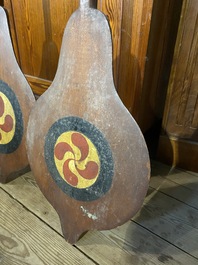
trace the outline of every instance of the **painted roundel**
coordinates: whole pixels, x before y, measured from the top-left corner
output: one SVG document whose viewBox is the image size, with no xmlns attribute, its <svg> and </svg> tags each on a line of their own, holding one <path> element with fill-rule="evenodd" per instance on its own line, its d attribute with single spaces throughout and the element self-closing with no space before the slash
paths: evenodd
<svg viewBox="0 0 198 265">
<path fill-rule="evenodd" d="M 61 134 L 57 140 L 54 151 L 54 155 L 56 167 L 59 173 L 64 180 L 70 185 L 74 187 L 81 188 L 86 188 L 92 185 L 96 181 L 99 174 L 100 166 L 100 162 L 97 150 L 91 141 L 84 135 L 78 132 L 72 131 Z"/>
<path fill-rule="evenodd" d="M 17 99 L 14 92 L 12 90 L 6 83 L 1 80 L 0 81 L 0 153 L 8 154 L 13 152 L 17 149 L 21 142 L 23 134 L 23 126 L 22 113 Z"/>
<path fill-rule="evenodd" d="M 45 146 L 45 160 L 49 171 L 56 184 L 68 195 L 76 200 L 87 201 L 95 200 L 101 197 L 110 189 L 114 170 L 114 166 L 112 154 L 109 144 L 100 131 L 92 124 L 78 117 L 66 117 L 59 120 L 53 124 L 46 135 Z"/>
</svg>

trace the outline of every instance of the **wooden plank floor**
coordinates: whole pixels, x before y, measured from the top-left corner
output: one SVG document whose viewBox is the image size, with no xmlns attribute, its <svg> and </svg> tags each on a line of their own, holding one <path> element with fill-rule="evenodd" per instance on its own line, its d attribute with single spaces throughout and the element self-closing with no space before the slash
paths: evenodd
<svg viewBox="0 0 198 265">
<path fill-rule="evenodd" d="M 93 231 L 89 232 L 78 241 L 76 245 L 72 246 L 66 242 L 62 236 L 59 219 L 56 213 L 43 196 L 36 184 L 31 172 L 26 174 L 7 184 L 0 184 L 0 265 L 47 265 L 104 264 L 108 265 L 115 264 L 127 265 L 160 264 L 186 264 L 191 265 L 198 264 L 198 173 L 188 172 L 176 169 L 172 170 L 169 167 L 157 162 L 153 162 L 152 169 L 152 176 L 149 189 L 142 208 L 134 218 L 125 224 L 115 229 L 107 231 Z"/>
</svg>

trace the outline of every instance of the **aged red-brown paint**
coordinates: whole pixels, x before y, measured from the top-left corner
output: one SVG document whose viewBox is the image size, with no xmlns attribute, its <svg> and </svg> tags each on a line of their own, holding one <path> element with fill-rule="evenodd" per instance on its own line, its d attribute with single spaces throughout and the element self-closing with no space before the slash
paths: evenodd
<svg viewBox="0 0 198 265">
<path fill-rule="evenodd" d="M 6 104 L 1 97 L 0 98 L 0 117 L 2 118 L 0 126 L 0 133 L 1 137 L 0 142 L 0 183 L 8 182 L 21 174 L 29 170 L 26 149 L 26 130 L 30 111 L 35 101 L 33 94 L 28 84 L 17 63 L 12 46 L 5 12 L 1 6 L 0 9 L 0 75 L 1 89 L 5 89 L 5 92 L 9 93 L 8 88 L 11 93 L 11 98 L 7 98 L 8 100 Z M 9 133 L 14 130 L 14 137 L 7 144 L 3 143 L 2 134 L 5 133 L 9 134 Z M 21 112 L 20 121 L 16 116 L 19 116 L 19 110 Z M 16 135 L 17 134 L 21 134 L 21 139 Z M 17 110 L 14 102 L 17 103 Z M 1 95 L 5 94 L 1 90 Z M 13 111 L 15 111 L 15 117 L 14 118 Z M 8 114 L 3 115 L 4 111 Z"/>
<path fill-rule="evenodd" d="M 39 98 L 31 114 L 28 129 L 28 151 L 30 163 L 37 182 L 43 193 L 59 214 L 64 236 L 67 241 L 73 244 L 86 231 L 95 229 L 99 230 L 110 229 L 122 224 L 130 219 L 140 209 L 147 191 L 150 173 L 150 166 L 147 148 L 141 132 L 135 121 L 122 103 L 115 90 L 112 73 L 112 43 L 108 23 L 104 15 L 96 10 L 88 7 L 89 1 L 83 0 L 79 9 L 73 14 L 68 23 L 64 34 L 57 73 L 53 82 L 48 91 Z M 49 166 L 46 162 L 49 157 L 45 157 L 46 139 L 49 135 L 49 132 L 58 121 L 62 121 L 66 117 L 72 117 L 70 121 L 74 120 L 88 124 L 103 135 L 104 143 L 108 142 L 108 148 L 112 153 L 112 161 L 105 161 L 104 169 L 113 164 L 111 171 L 113 175 L 109 188 L 102 196 L 96 197 L 92 200 L 80 200 L 66 194 L 54 180 L 50 173 Z M 105 172 L 103 172 L 104 177 L 102 182 L 97 187 L 105 186 Z M 94 189 L 89 192 L 98 193 L 99 189 Z M 87 196 L 86 190 L 84 190 L 85 196 Z"/>
</svg>

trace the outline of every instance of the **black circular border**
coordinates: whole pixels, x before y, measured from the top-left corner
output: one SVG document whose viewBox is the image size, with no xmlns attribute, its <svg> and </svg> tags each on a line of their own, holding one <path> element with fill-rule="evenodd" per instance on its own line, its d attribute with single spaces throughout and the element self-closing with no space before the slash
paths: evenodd
<svg viewBox="0 0 198 265">
<path fill-rule="evenodd" d="M 56 184 L 61 188 L 64 193 L 77 200 L 84 201 L 92 201 L 97 199 L 103 196 L 110 188 L 112 183 L 112 179 L 114 174 L 114 165 L 112 153 L 109 144 L 103 135 L 94 125 L 87 121 L 81 118 L 73 116 L 69 116 L 58 120 L 52 125 L 47 134 L 45 140 L 44 152 L 45 156 L 45 160 L 49 171 Z M 91 187 L 81 189 L 73 187 L 68 184 L 63 180 L 58 171 L 55 164 L 54 157 L 54 148 L 57 140 L 59 136 L 63 133 L 68 131 L 76 131 L 83 134 L 90 139 L 97 149 L 101 165 L 99 175 L 95 183 Z"/>
<path fill-rule="evenodd" d="M 15 129 L 15 133 L 13 138 L 9 143 L 5 144 L 0 144 L 0 153 L 7 154 L 14 152 L 19 146 L 22 140 L 24 128 L 23 123 L 23 118 L 21 109 L 18 101 L 15 94 L 8 84 L 1 80 L 0 81 L 0 92 L 2 92 L 9 100 L 11 104 L 14 111 L 16 122 Z"/>
</svg>

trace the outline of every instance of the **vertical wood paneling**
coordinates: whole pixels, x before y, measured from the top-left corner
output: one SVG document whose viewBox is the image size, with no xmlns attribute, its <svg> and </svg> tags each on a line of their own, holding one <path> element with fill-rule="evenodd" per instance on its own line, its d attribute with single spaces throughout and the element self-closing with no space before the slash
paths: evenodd
<svg viewBox="0 0 198 265">
<path fill-rule="evenodd" d="M 184 123 L 188 122 L 188 126 L 190 126 L 190 120 L 192 120 L 192 115 L 194 111 L 194 107 L 193 109 L 191 105 L 195 105 L 196 93 L 194 98 L 192 92 L 192 82 L 196 74 L 196 70 L 195 68 L 197 60 L 198 50 L 198 21 L 197 17 L 198 17 L 196 9 L 195 10 L 193 6 L 189 6 L 189 13 L 192 19 L 196 23 L 191 27 L 185 27 L 182 36 L 182 42 L 184 47 L 180 50 L 181 52 L 179 57 L 180 62 L 182 62 L 185 69 L 182 70 L 185 72 L 177 72 L 179 76 L 181 73 L 180 81 L 183 77 L 182 84 L 182 88 L 178 86 L 175 82 L 175 89 L 181 92 L 178 103 L 178 109 L 176 117 L 176 125 L 185 125 Z M 188 23 L 188 17 L 186 17 L 186 23 Z M 183 62 L 183 61 L 185 56 L 187 61 Z M 188 38 L 188 42 L 183 41 Z M 184 54 L 187 50 L 189 54 Z M 190 47 L 188 46 L 190 42 Z"/>
<path fill-rule="evenodd" d="M 4 0 L 3 2 L 2 0 L 2 5 L 6 7 L 7 14 L 9 15 L 8 18 L 9 25 L 11 36 L 12 44 L 14 49 L 15 55 L 19 64 L 20 64 L 19 49 L 17 40 L 15 24 L 14 17 L 13 13 L 12 4 L 11 0 Z"/>
<path fill-rule="evenodd" d="M 10 19 L 13 19 L 13 25 L 11 25 L 13 31 L 12 35 L 16 34 L 16 42 L 18 46 L 18 56 L 20 65 L 30 84 L 34 92 L 41 94 L 45 91 L 47 85 L 53 80 L 57 67 L 63 32 L 66 24 L 71 14 L 78 8 L 79 0 L 61 0 L 57 1 L 47 0 L 37 0 L 33 1 L 27 0 L 20 1 L 16 0 L 5 0 L 11 3 L 12 8 L 8 10 Z M 112 33 L 113 51 L 113 69 L 115 85 L 122 100 L 125 105 L 138 121 L 139 109 L 144 92 L 142 87 L 143 82 L 150 27 L 153 0 L 97 0 L 97 8 L 103 12 L 108 18 Z"/>
<path fill-rule="evenodd" d="M 190 170 L 198 170 L 197 164 L 198 148 L 198 102 L 197 104 L 198 96 L 198 1 L 194 0 L 185 0 L 183 3 L 182 11 L 175 49 L 173 62 L 169 84 L 162 127 L 164 131 L 160 138 L 158 150 L 158 157 L 161 161 L 170 163 L 174 166 L 183 167 Z"/>
<path fill-rule="evenodd" d="M 171 76 L 170 80 L 166 106 L 166 110 L 163 123 L 163 127 L 168 134 L 176 137 L 194 140 L 198 140 L 197 134 L 194 132 L 198 129 L 193 121 L 194 121 L 197 111 L 198 79 L 198 69 L 197 65 L 198 55 L 198 2 L 195 0 L 186 0 L 184 3 L 176 46 Z"/>
<path fill-rule="evenodd" d="M 14 0 L 12 3 L 14 17 L 17 37 L 17 43 L 18 43 L 21 66 L 23 70 L 24 74 L 29 74 L 35 76 L 39 76 L 40 68 L 42 57 L 42 43 L 45 37 L 44 32 L 44 23 L 42 5 L 42 1 L 30 1 L 28 0 L 20 1 L 20 4 Z"/>
<path fill-rule="evenodd" d="M 151 15 L 153 2 L 152 0 L 136 0 L 132 1 L 124 1 L 123 10 L 123 15 L 121 33 L 121 42 L 120 63 L 119 67 L 118 88 L 118 92 L 125 105 L 138 121 L 138 107 L 141 101 L 142 88 L 142 84 L 144 75 L 144 70 L 145 66 L 148 43 L 148 39 L 150 28 Z"/>
<path fill-rule="evenodd" d="M 24 73 L 30 75 L 45 79 L 52 80 L 56 71 L 58 59 L 64 28 L 70 16 L 78 6 L 78 1 L 71 0 L 63 1 L 57 6 L 57 2 L 48 0 L 36 1 L 24 0 L 19 2 L 16 0 L 12 0 L 12 4 L 15 24 L 19 49 L 21 65 Z"/>
<path fill-rule="evenodd" d="M 46 70 L 47 66 L 46 67 L 46 63 L 49 53 L 51 56 L 51 60 L 50 60 L 48 68 L 52 65 L 53 70 L 50 76 L 49 77 L 49 74 L 47 79 L 52 80 L 57 68 L 58 61 L 62 40 L 63 33 L 68 20 L 72 14 L 78 7 L 79 1 L 77 0 L 71 0 L 67 1 L 61 0 L 61 4 L 57 6 L 57 2 L 55 1 L 48 0 L 46 4 L 46 1 L 47 0 L 43 0 L 45 3 L 43 6 L 43 10 L 48 10 L 46 9 L 50 10 L 47 12 L 45 11 L 45 16 L 44 16 L 46 21 L 50 22 L 50 23 L 48 31 L 46 27 L 45 32 L 46 40 L 45 42 L 48 47 L 49 52 L 45 52 L 46 56 L 43 60 L 43 68 L 42 66 L 43 71 L 46 71 L 46 75 L 50 72 Z M 42 78 L 46 78 L 42 75 L 41 76 Z M 49 28 L 50 29 L 51 29 L 51 34 L 50 32 Z M 45 50 L 44 48 L 43 51 Z"/>
<path fill-rule="evenodd" d="M 198 125 L 198 94 L 197 90 L 198 82 L 198 73 L 196 70 L 194 77 L 192 81 L 191 87 L 192 92 L 192 96 L 194 100 L 194 106 L 192 108 L 193 112 L 192 117 L 192 121 L 191 126 L 192 128 L 196 128 L 197 131 Z M 198 69 L 198 61 L 197 59 L 195 69 Z"/>
<path fill-rule="evenodd" d="M 160 1 L 154 1 L 152 14 L 151 27 L 148 44 L 147 57 L 144 76 L 142 89 L 143 93 L 141 99 L 141 104 L 139 107 L 140 111 L 139 113 L 138 120 L 139 124 L 143 131 L 148 130 L 151 124 L 159 123 L 163 116 L 166 93 L 168 85 L 172 61 L 176 39 L 180 17 L 181 10 L 182 4 L 182 0 L 162 0 Z"/>
<path fill-rule="evenodd" d="M 98 9 L 104 13 L 106 15 L 110 25 L 112 37 L 113 45 L 113 69 L 115 86 L 118 87 L 119 63 L 121 39 L 122 15 L 123 1 L 124 0 L 108 0 L 110 1 L 104 0 L 98 0 Z"/>
</svg>

